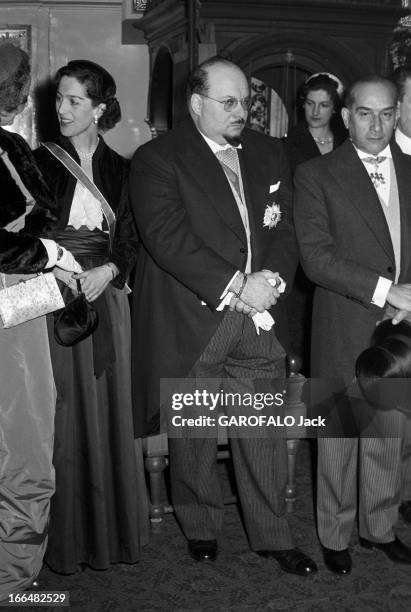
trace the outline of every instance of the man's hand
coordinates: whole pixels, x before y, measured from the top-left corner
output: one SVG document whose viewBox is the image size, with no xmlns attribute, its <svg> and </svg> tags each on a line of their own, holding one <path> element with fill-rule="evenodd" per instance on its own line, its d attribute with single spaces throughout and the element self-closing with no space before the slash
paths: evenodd
<svg viewBox="0 0 411 612">
<path fill-rule="evenodd" d="M 229 307 L 230 312 L 231 311 L 236 311 L 251 318 L 257 313 L 257 311 L 246 304 L 240 299 L 234 296 L 231 299 Z"/>
<path fill-rule="evenodd" d="M 390 305 L 395 307 L 400 311 L 411 311 L 411 284 L 400 284 L 394 285 L 393 283 L 390 288 L 386 300 Z"/>
<path fill-rule="evenodd" d="M 392 324 L 395 325 L 399 323 L 404 320 L 405 320 L 411 323 L 411 311 L 405 310 L 398 310 L 394 316 L 392 318 Z"/>
<path fill-rule="evenodd" d="M 247 305 L 259 312 L 263 312 L 275 304 L 280 295 L 280 294 L 275 285 L 274 287 L 267 281 L 270 279 L 277 280 L 279 274 L 266 270 L 257 272 L 247 275 L 247 282 L 241 294 L 241 300 Z"/>
</svg>

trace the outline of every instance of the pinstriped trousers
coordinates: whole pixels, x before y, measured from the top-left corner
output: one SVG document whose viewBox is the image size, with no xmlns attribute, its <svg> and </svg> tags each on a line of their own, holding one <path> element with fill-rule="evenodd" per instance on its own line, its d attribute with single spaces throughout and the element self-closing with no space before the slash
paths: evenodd
<svg viewBox="0 0 411 612">
<path fill-rule="evenodd" d="M 393 541 L 395 537 L 393 528 L 398 518 L 398 507 L 400 498 L 403 443 L 402 433 L 405 429 L 406 417 L 399 412 L 393 411 L 381 417 L 389 419 L 389 432 L 398 431 L 398 437 L 348 438 L 318 438 L 317 503 L 318 533 L 322 545 L 333 550 L 342 550 L 348 547 L 358 510 L 358 525 L 360 537 L 380 543 Z"/>
<path fill-rule="evenodd" d="M 403 457 L 402 474 L 402 488 L 401 501 L 411 501 L 411 418 L 407 418 L 405 438 Z"/>
<path fill-rule="evenodd" d="M 286 440 L 267 438 L 244 438 L 230 437 L 230 445 L 237 487 L 250 547 L 255 550 L 291 549 L 293 545 L 286 516 L 285 491 L 287 476 Z M 270 332 L 261 331 L 258 336 L 252 320 L 238 313 L 228 311 L 202 354 L 188 375 L 190 379 L 199 379 L 199 389 L 202 378 L 215 379 L 216 388 L 225 388 L 230 379 L 240 379 L 245 386 L 244 391 L 253 392 L 253 379 L 285 379 L 285 352 L 277 339 L 273 328 Z M 211 540 L 217 538 L 222 529 L 223 521 L 223 502 L 217 469 L 217 439 L 177 439 L 169 438 L 171 490 L 176 516 L 187 539 Z"/>
</svg>

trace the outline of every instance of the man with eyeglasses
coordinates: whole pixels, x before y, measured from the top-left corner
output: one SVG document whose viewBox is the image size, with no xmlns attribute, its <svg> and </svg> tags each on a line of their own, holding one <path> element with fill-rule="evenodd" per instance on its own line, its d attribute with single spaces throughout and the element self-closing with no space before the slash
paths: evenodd
<svg viewBox="0 0 411 612">
<path fill-rule="evenodd" d="M 195 69 L 188 82 L 187 99 L 190 118 L 166 135 L 141 147 L 134 156 L 131 169 L 130 194 L 142 244 L 135 280 L 133 359 L 134 403 L 136 414 L 136 433 L 140 435 L 157 432 L 160 379 L 195 379 L 199 390 L 203 388 L 202 379 L 211 379 L 217 392 L 230 381 L 253 392 L 255 379 L 264 379 L 269 386 L 272 379 L 284 380 L 287 327 L 283 288 L 289 289 L 297 263 L 297 251 L 291 217 L 291 192 L 289 172 L 280 142 L 245 128 L 250 101 L 247 78 L 236 65 L 217 56 L 208 60 Z M 286 442 L 261 430 L 251 436 L 239 428 L 230 440 L 238 492 L 251 548 L 265 557 L 275 559 L 283 570 L 301 575 L 313 574 L 317 569 L 315 563 L 293 544 L 285 512 L 285 490 L 287 471 Z M 194 438 L 185 430 L 182 438 L 177 439 L 175 430 L 169 430 L 171 491 L 176 516 L 188 541 L 188 552 L 196 561 L 215 561 L 218 552 L 217 541 L 222 528 L 222 500 L 217 471 L 217 443 L 213 432 Z"/>
</svg>

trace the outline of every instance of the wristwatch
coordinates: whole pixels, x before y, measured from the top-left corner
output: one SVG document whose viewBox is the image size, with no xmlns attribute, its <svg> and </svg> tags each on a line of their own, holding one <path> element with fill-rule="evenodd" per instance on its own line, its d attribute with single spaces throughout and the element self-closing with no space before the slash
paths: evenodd
<svg viewBox="0 0 411 612">
<path fill-rule="evenodd" d="M 63 256 L 64 252 L 63 248 L 59 245 L 57 245 L 57 261 L 59 261 Z"/>
</svg>

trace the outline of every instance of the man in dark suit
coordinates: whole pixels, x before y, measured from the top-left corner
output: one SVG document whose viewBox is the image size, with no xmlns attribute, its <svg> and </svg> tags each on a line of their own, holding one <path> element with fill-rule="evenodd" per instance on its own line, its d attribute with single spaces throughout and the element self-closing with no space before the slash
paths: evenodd
<svg viewBox="0 0 411 612">
<path fill-rule="evenodd" d="M 137 263 L 133 311 L 134 405 L 146 421 L 137 432 L 154 431 L 158 417 L 160 378 L 214 379 L 283 378 L 285 373 L 285 352 L 283 347 L 287 334 L 283 300 L 276 285 L 279 276 L 287 283 L 291 283 L 297 263 L 297 250 L 290 212 L 291 200 L 290 178 L 280 142 L 244 128 L 250 102 L 247 78 L 237 66 L 221 58 L 212 58 L 198 67 L 189 80 L 187 98 L 190 118 L 166 135 L 141 147 L 134 156 L 131 173 L 131 201 L 141 237 L 141 252 Z M 275 558 L 284 570 L 303 575 L 317 571 L 314 562 L 293 546 L 285 514 L 286 448 L 284 440 L 236 437 L 230 440 L 238 490 L 251 548 L 265 556 Z M 217 538 L 222 526 L 222 501 L 216 468 L 216 439 L 175 439 L 169 435 L 171 487 L 175 512 L 188 542 L 189 553 L 195 560 L 214 560 L 217 555 Z M 255 321 L 269 309 L 275 320 L 274 328 L 256 334 Z"/>
<path fill-rule="evenodd" d="M 301 165 L 296 173 L 295 220 L 303 267 L 307 275 L 316 285 L 313 314 L 311 376 L 326 379 L 343 378 L 347 384 L 353 380 L 356 357 L 369 345 L 376 324 L 383 318 L 386 304 L 409 311 L 411 301 L 411 263 L 411 176 L 407 159 L 391 139 L 396 117 L 396 90 L 392 83 L 377 76 L 370 76 L 350 86 L 342 116 L 351 138 L 330 154 Z M 317 500 L 318 528 L 326 565 L 335 573 L 346 574 L 351 571 L 351 559 L 348 546 L 357 511 L 357 482 L 360 544 L 368 548 L 379 548 L 395 562 L 411 564 L 411 550 L 396 539 L 393 528 L 398 512 L 402 439 L 398 438 L 341 438 L 318 439 L 318 479 Z"/>
</svg>

